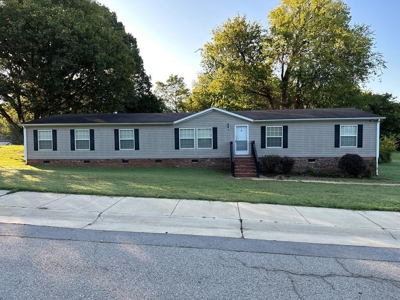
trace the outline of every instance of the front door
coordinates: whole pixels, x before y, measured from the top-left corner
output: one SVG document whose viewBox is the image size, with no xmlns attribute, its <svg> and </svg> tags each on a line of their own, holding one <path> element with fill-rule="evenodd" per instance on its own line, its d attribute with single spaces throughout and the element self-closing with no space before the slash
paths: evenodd
<svg viewBox="0 0 400 300">
<path fill-rule="evenodd" d="M 249 153 L 248 131 L 248 126 L 246 125 L 236 125 L 235 128 L 235 154 L 238 155 L 248 155 Z"/>
</svg>

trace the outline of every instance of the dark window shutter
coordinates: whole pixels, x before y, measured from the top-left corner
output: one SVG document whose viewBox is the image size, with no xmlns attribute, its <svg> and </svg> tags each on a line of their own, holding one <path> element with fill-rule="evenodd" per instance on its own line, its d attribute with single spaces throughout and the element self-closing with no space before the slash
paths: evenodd
<svg viewBox="0 0 400 300">
<path fill-rule="evenodd" d="M 287 126 L 283 126 L 283 148 L 288 148 L 288 126 L 286 125 Z"/>
<path fill-rule="evenodd" d="M 38 130 L 34 130 L 33 132 L 34 140 L 34 151 L 38 151 Z"/>
<path fill-rule="evenodd" d="M 266 148 L 266 126 L 261 126 L 261 148 Z"/>
<path fill-rule="evenodd" d="M 134 129 L 134 136 L 135 150 L 139 150 L 139 129 Z"/>
<path fill-rule="evenodd" d="M 93 151 L 95 150 L 95 146 L 94 133 L 94 129 L 90 129 L 90 150 Z"/>
<path fill-rule="evenodd" d="M 175 140 L 175 149 L 178 150 L 179 150 L 179 128 L 175 128 L 174 130 Z"/>
<path fill-rule="evenodd" d="M 57 130 L 52 130 L 52 137 L 53 147 L 53 151 L 57 151 Z"/>
<path fill-rule="evenodd" d="M 70 137 L 71 151 L 75 151 L 75 134 L 74 129 L 71 129 L 70 132 Z"/>
<path fill-rule="evenodd" d="M 357 146 L 358 148 L 362 148 L 363 146 L 363 126 L 364 125 L 360 124 L 358 126 L 358 133 L 357 138 L 358 136 Z"/>
<path fill-rule="evenodd" d="M 340 125 L 335 125 L 334 140 L 334 146 L 335 148 L 339 148 L 340 146 Z"/>
<path fill-rule="evenodd" d="M 218 149 L 218 138 L 217 131 L 217 127 L 213 127 L 213 149 Z"/>
<path fill-rule="evenodd" d="M 115 150 L 120 150 L 119 147 L 119 129 L 114 129 L 114 138 L 115 146 Z"/>
</svg>

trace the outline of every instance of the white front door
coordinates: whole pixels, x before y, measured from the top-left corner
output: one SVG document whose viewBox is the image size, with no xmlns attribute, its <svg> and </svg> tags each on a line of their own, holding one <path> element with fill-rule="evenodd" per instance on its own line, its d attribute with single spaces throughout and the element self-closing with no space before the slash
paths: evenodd
<svg viewBox="0 0 400 300">
<path fill-rule="evenodd" d="M 238 155 L 248 155 L 249 153 L 248 129 L 248 125 L 236 125 L 235 128 L 235 154 Z"/>
</svg>

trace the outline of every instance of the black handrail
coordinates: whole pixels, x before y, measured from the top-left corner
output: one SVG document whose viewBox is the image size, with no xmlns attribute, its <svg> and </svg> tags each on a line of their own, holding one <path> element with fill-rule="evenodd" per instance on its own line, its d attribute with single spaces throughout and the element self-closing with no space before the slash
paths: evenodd
<svg viewBox="0 0 400 300">
<path fill-rule="evenodd" d="M 255 141 L 252 141 L 251 144 L 252 151 L 252 155 L 256 169 L 256 173 L 258 179 L 259 177 L 259 160 L 257 152 L 255 145 Z"/>
<path fill-rule="evenodd" d="M 231 169 L 231 173 L 233 177 L 235 177 L 234 156 L 233 143 L 231 140 L 230 145 L 230 153 Z"/>
</svg>

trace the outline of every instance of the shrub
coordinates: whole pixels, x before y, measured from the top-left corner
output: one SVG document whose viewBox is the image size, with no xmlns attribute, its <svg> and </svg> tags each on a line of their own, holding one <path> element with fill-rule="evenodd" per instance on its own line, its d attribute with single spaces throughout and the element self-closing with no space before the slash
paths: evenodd
<svg viewBox="0 0 400 300">
<path fill-rule="evenodd" d="M 280 167 L 280 161 L 281 157 L 278 155 L 266 155 L 261 158 L 261 163 L 264 170 L 264 172 L 273 174 L 278 172 L 278 168 Z"/>
<path fill-rule="evenodd" d="M 290 174 L 292 172 L 295 162 L 295 160 L 293 158 L 286 156 L 282 157 L 281 158 L 281 162 L 280 160 L 281 165 L 281 169 L 283 174 Z"/>
<path fill-rule="evenodd" d="M 295 162 L 296 161 L 292 158 L 287 156 L 281 157 L 278 155 L 268 155 L 261 157 L 261 164 L 265 173 L 270 174 L 274 174 L 278 173 L 289 174 L 292 172 Z"/>
<path fill-rule="evenodd" d="M 354 176 L 358 176 L 367 174 L 368 169 L 369 169 L 364 159 L 357 154 L 346 154 L 340 158 L 338 165 L 339 168 L 344 171 L 350 175 Z"/>
<path fill-rule="evenodd" d="M 391 154 L 397 150 L 398 143 L 396 138 L 393 134 L 392 136 L 383 136 L 380 140 L 380 149 L 379 162 L 384 163 L 386 163 L 391 162 L 392 158 L 391 159 Z"/>
</svg>

